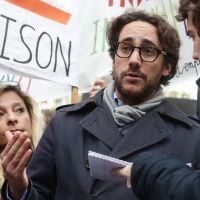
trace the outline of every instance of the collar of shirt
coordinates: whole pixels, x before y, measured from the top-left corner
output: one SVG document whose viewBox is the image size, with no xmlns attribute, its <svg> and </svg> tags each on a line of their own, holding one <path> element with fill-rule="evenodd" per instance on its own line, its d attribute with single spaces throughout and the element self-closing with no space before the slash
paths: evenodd
<svg viewBox="0 0 200 200">
<path fill-rule="evenodd" d="M 114 100 L 117 106 L 123 106 L 124 104 L 117 96 L 115 91 L 114 93 Z"/>
</svg>

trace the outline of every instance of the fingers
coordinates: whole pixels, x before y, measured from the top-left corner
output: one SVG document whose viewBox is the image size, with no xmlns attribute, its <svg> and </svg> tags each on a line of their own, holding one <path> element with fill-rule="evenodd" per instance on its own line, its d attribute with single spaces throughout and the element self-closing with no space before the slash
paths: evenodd
<svg viewBox="0 0 200 200">
<path fill-rule="evenodd" d="M 130 188 L 132 187 L 131 181 L 130 177 L 128 180 L 127 178 L 127 187 Z"/>
<path fill-rule="evenodd" d="M 32 152 L 30 148 L 30 143 L 31 145 L 30 139 L 25 139 L 24 141 L 22 140 L 19 142 L 23 142 L 21 146 L 17 146 L 21 143 L 16 144 L 16 146 L 12 148 L 14 149 L 13 152 L 16 152 L 12 158 L 12 167 L 17 169 L 18 168 L 23 168 L 23 166 L 27 166 L 26 165 L 29 160 L 29 156 L 26 155 L 29 154 L 27 155 L 31 154 L 28 152 L 30 151 Z M 16 150 L 17 148 L 17 152 Z M 12 149 L 11 150 L 12 152 Z"/>
<path fill-rule="evenodd" d="M 10 131 L 6 131 L 5 134 L 8 140 L 8 142 L 12 139 L 13 135 Z"/>
<path fill-rule="evenodd" d="M 127 187 L 130 188 L 131 188 L 131 171 L 133 163 L 130 164 L 122 168 L 117 168 L 112 170 L 112 175 L 114 176 L 118 176 L 125 177 L 127 181 Z"/>
<path fill-rule="evenodd" d="M 112 174 L 115 176 L 117 176 L 130 177 L 131 173 L 131 169 L 132 165 L 131 164 L 126 166 L 125 167 L 113 169 Z"/>
<path fill-rule="evenodd" d="M 16 155 L 16 159 L 14 161 L 13 166 L 16 166 L 15 171 L 16 171 L 20 174 L 24 173 L 23 172 L 30 160 L 32 155 L 32 150 L 30 148 L 26 151 L 24 151 L 24 153 L 20 155 Z"/>
<path fill-rule="evenodd" d="M 6 135 L 8 142 L 6 146 L 1 154 L 1 160 L 5 157 L 10 150 L 11 148 L 18 138 L 20 134 L 19 132 L 13 133 L 9 132 L 11 131 L 6 131 L 5 135 Z"/>
<path fill-rule="evenodd" d="M 1 164 L 2 166 L 9 185 L 10 190 L 12 194 L 16 199 L 20 199 L 21 196 L 28 186 L 28 178 L 26 172 L 26 167 L 30 159 L 32 154 L 31 145 L 31 141 L 27 132 L 23 132 L 17 131 L 14 133 L 9 131 L 5 133 L 8 140 L 8 142 L 6 146 L 0 156 L 1 160 Z"/>
<path fill-rule="evenodd" d="M 31 141 L 26 132 L 22 132 L 24 133 L 14 133 L 12 137 L 11 137 L 10 133 L 8 133 L 9 141 L 7 145 L 1 155 L 1 160 L 2 166 L 5 172 L 6 176 L 20 176 L 25 168 L 30 159 L 32 154 L 32 150 L 30 149 L 31 143 Z"/>
</svg>

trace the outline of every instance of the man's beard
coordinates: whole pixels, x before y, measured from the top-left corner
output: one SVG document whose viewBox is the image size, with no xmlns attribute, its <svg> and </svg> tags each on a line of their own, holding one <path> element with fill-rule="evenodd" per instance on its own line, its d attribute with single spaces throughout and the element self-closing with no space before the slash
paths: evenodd
<svg viewBox="0 0 200 200">
<path fill-rule="evenodd" d="M 113 73 L 115 82 L 114 83 L 114 89 L 118 91 L 118 92 L 122 98 L 121 100 L 126 104 L 126 102 L 129 102 L 129 105 L 135 105 L 140 104 L 149 99 L 150 98 L 154 95 L 154 91 L 155 93 L 159 87 L 159 83 L 153 82 L 155 83 L 149 84 L 147 84 L 142 87 L 141 88 L 141 89 L 136 91 L 129 88 L 132 88 L 130 87 L 128 88 L 124 87 L 123 81 L 122 79 L 124 78 L 125 72 L 120 74 L 120 76 L 117 76 L 114 71 Z M 143 77 L 144 81 L 146 80 L 145 77 Z"/>
</svg>

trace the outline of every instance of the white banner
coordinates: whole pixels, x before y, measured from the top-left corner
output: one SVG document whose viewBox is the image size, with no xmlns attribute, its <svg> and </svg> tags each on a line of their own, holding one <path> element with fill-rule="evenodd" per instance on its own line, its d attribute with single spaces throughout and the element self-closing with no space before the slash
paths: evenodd
<svg viewBox="0 0 200 200">
<path fill-rule="evenodd" d="M 74 24 L 70 25 L 62 24 L 46 18 L 5 1 L 0 1 L 0 53 L 0 64 L 2 68 L 12 69 L 13 73 L 17 73 L 25 76 L 27 75 L 33 78 L 37 78 L 45 80 L 49 80 L 55 82 L 78 86 L 78 66 L 76 53 L 79 35 L 75 28 Z"/>
<path fill-rule="evenodd" d="M 176 21 L 174 16 L 176 16 L 178 0 L 82 0 L 29 0 L 32 2 L 41 3 L 45 3 L 59 10 L 69 14 L 70 17 L 66 23 L 56 22 L 54 14 L 53 20 L 48 17 L 39 15 L 35 10 L 31 11 L 20 5 L 14 5 L 12 0 L 0 0 L 0 63 L 2 74 L 0 74 L 0 78 L 12 77 L 13 72 L 19 80 L 21 77 L 28 76 L 27 83 L 30 78 L 44 79 L 41 81 L 32 79 L 30 86 L 29 93 L 37 99 L 45 99 L 66 95 L 66 88 L 70 85 L 78 86 L 80 92 L 87 92 L 94 80 L 110 73 L 112 69 L 112 62 L 109 57 L 105 34 L 106 27 L 111 18 L 119 15 L 129 8 L 142 9 L 162 15 L 179 31 L 183 42 L 181 50 L 181 58 L 179 64 L 178 71 L 169 88 L 174 88 L 180 86 L 178 90 L 182 90 L 189 93 L 194 92 L 190 95 L 195 98 L 196 90 L 187 90 L 187 86 L 191 83 L 195 86 L 195 82 L 200 72 L 198 68 L 200 63 L 192 59 L 192 41 L 187 38 L 185 31 L 184 24 Z M 49 80 L 55 82 L 54 84 L 43 80 Z M 30 2 L 26 0 L 20 0 L 23 2 Z M 47 8 L 46 13 L 49 13 Z M 62 16 L 62 13 L 57 16 Z M 16 0 L 14 2 L 21 2 Z"/>
</svg>

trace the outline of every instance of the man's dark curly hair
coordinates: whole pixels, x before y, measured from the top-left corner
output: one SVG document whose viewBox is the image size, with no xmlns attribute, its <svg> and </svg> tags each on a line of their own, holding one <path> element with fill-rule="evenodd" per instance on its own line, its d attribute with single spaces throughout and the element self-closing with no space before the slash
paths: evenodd
<svg viewBox="0 0 200 200">
<path fill-rule="evenodd" d="M 183 21 L 188 18 L 187 13 L 188 15 L 188 11 L 193 11 L 193 15 L 192 19 L 193 23 L 197 30 L 199 38 L 200 36 L 200 0 L 180 0 L 179 4 L 178 15 L 176 17 L 177 21 Z"/>
<path fill-rule="evenodd" d="M 164 85 L 168 84 L 170 79 L 172 79 L 176 73 L 179 56 L 180 44 L 181 44 L 179 35 L 176 29 L 171 25 L 162 17 L 158 15 L 154 14 L 151 14 L 144 11 L 140 11 L 130 10 L 128 11 L 127 11 L 123 14 L 113 19 L 108 25 L 106 34 L 108 43 L 110 48 L 109 51 L 111 57 L 114 61 L 115 52 L 112 44 L 115 42 L 118 42 L 119 36 L 121 32 L 125 25 L 134 21 L 143 21 L 149 23 L 155 27 L 156 27 L 158 36 L 161 46 L 160 48 L 164 50 L 167 54 L 167 56 L 164 56 L 164 64 L 166 65 L 171 64 L 172 68 L 171 73 L 166 77 L 162 77 L 160 83 Z"/>
</svg>

